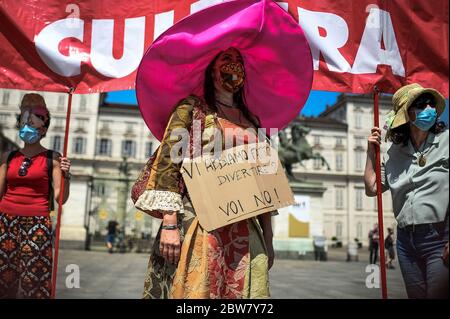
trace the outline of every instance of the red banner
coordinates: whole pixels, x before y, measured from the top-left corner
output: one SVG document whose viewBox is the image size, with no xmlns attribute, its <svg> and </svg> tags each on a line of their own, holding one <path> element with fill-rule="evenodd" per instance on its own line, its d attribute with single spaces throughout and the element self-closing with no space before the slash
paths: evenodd
<svg viewBox="0 0 450 319">
<path fill-rule="evenodd" d="M 20 1 L 12 0 L 1 0 L 0 5 L 0 87 L 8 88 L 65 92 L 72 86 L 76 93 L 89 93 L 129 89 L 134 89 L 135 73 L 143 54 L 155 38 L 174 23 L 189 14 L 224 0 L 84 0 L 72 1 L 50 0 L 45 1 L 35 0 Z M 417 82 L 427 87 L 434 87 L 448 97 L 449 54 L 448 35 L 448 0 L 394 0 L 390 1 L 372 0 L 289 0 L 278 4 L 290 12 L 303 28 L 310 44 L 314 62 L 315 75 L 313 89 L 320 90 L 362 93 L 371 92 L 375 84 L 384 92 L 393 92 L 402 85 Z"/>
</svg>

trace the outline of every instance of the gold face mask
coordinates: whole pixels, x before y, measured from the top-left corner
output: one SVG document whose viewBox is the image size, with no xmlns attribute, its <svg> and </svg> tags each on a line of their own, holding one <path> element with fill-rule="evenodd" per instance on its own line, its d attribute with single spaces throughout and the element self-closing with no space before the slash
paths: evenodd
<svg viewBox="0 0 450 319">
<path fill-rule="evenodd" d="M 220 69 L 221 81 L 222 86 L 227 92 L 235 93 L 244 86 L 245 74 L 243 66 L 241 63 L 236 63 L 232 62 L 224 64 Z"/>
</svg>

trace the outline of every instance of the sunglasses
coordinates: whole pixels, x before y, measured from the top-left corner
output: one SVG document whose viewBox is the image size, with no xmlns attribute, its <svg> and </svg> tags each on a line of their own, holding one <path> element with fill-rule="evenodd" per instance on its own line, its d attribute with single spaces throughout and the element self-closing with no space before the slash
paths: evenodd
<svg viewBox="0 0 450 319">
<path fill-rule="evenodd" d="M 33 124 L 32 126 L 36 128 L 43 127 L 41 126 L 46 126 L 48 120 L 45 116 L 37 114 L 31 113 L 27 111 L 22 114 L 17 115 L 17 119 L 20 124 L 20 126 L 22 126 L 29 123 L 30 118 L 31 119 Z"/>
<path fill-rule="evenodd" d="M 434 97 L 430 96 L 419 96 L 411 105 L 417 109 L 425 109 L 428 105 L 434 108 L 436 107 L 436 103 Z"/>
<path fill-rule="evenodd" d="M 19 169 L 18 174 L 22 177 L 27 175 L 28 169 L 30 167 L 31 163 L 31 159 L 29 158 L 24 158 L 24 159 Z"/>
</svg>

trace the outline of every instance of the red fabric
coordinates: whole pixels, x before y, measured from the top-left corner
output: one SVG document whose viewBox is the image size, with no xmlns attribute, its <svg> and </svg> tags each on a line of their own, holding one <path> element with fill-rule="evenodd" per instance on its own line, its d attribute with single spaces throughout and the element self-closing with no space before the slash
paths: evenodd
<svg viewBox="0 0 450 319">
<path fill-rule="evenodd" d="M 208 259 L 209 261 L 208 266 L 210 289 L 210 299 L 240 299 L 243 297 L 247 267 L 250 267 L 250 254 L 249 231 L 248 224 L 250 220 L 245 220 L 233 224 L 225 226 L 213 232 L 208 236 L 209 244 Z"/>
<path fill-rule="evenodd" d="M 69 87 L 75 88 L 75 93 L 92 93 L 135 88 L 136 70 L 140 59 L 155 37 L 200 6 L 223 2 L 219 0 L 157 0 L 80 0 L 73 4 L 61 5 L 61 1 L 55 0 L 42 1 L 34 0 L 19 1 L 7 0 L 0 3 L 0 53 L 2 64 L 0 87 L 19 89 L 67 92 Z M 439 90 L 445 97 L 449 97 L 448 77 L 449 73 L 448 18 L 448 1 L 404 0 L 387 1 L 377 0 L 285 0 L 283 4 L 288 6 L 289 11 L 298 22 L 307 16 L 298 13 L 301 9 L 318 14 L 326 14 L 333 22 L 331 27 L 338 35 L 349 33 L 344 42 L 338 48 L 339 53 L 349 66 L 353 68 L 358 51 L 362 49 L 361 42 L 365 31 L 370 30 L 372 21 L 368 18 L 372 8 L 376 8 L 388 13 L 394 30 L 394 37 L 387 36 L 379 47 L 386 47 L 386 41 L 394 40 L 398 47 L 405 73 L 402 77 L 394 74 L 390 66 L 379 64 L 374 72 L 358 74 L 352 71 L 339 72 L 330 70 L 325 60 L 326 50 L 320 50 L 318 66 L 314 73 L 313 90 L 320 90 L 360 93 L 372 92 L 373 85 L 377 85 L 382 92 L 393 92 L 401 86 L 414 82 Z M 54 66 L 59 58 L 63 60 L 65 56 L 73 57 L 78 71 L 75 75 L 65 76 L 57 73 Z M 122 58 L 127 45 L 136 56 L 128 63 L 114 64 Z M 325 39 L 334 31 L 319 25 L 310 32 L 317 32 Z M 39 51 L 36 41 L 42 33 L 51 30 L 42 42 Z M 136 28 L 125 34 L 126 24 L 132 22 Z M 64 36 L 56 45 L 50 46 L 59 33 Z M 94 28 L 101 40 L 93 39 Z M 60 69 L 69 70 L 69 66 L 63 63 Z M 51 59 L 45 62 L 42 57 L 47 55 Z M 310 42 L 312 52 L 317 45 Z M 385 20 L 380 20 L 381 25 L 387 25 Z M 76 24 L 69 18 L 78 18 Z M 362 60 L 370 59 L 367 54 Z M 123 45 L 128 36 L 128 44 Z M 112 48 L 108 43 L 112 38 Z M 78 39 L 73 36 L 77 31 Z M 312 22 L 321 20 L 313 18 Z M 339 25 L 338 20 L 345 23 Z M 96 67 L 96 63 L 103 66 Z"/>
<path fill-rule="evenodd" d="M 6 191 L 3 197 L 0 201 L 0 212 L 6 213 L 10 215 L 23 216 L 49 216 L 49 179 L 47 169 L 47 163 L 46 150 L 31 158 L 32 162 L 28 169 L 27 175 L 22 177 L 18 173 L 21 165 L 25 157 L 22 153 L 18 152 L 11 161 L 8 168 L 7 177 L 7 186 Z"/>
</svg>

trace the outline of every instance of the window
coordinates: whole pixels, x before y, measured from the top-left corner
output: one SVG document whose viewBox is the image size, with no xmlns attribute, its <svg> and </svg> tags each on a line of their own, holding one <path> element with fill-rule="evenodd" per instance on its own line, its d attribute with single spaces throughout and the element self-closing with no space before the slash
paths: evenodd
<svg viewBox="0 0 450 319">
<path fill-rule="evenodd" d="M 364 152 L 358 151 L 356 151 L 355 154 L 355 170 L 360 171 L 364 170 L 363 169 L 363 166 Z"/>
<path fill-rule="evenodd" d="M 363 237 L 363 227 L 361 222 L 358 222 L 356 228 L 356 236 L 359 240 L 360 239 Z"/>
<path fill-rule="evenodd" d="M 108 121 L 101 121 L 100 124 L 101 122 L 100 129 L 103 130 L 109 130 L 109 126 L 110 122 Z"/>
<path fill-rule="evenodd" d="M 133 122 L 126 122 L 126 131 L 129 132 L 133 132 L 134 128 L 137 124 Z"/>
<path fill-rule="evenodd" d="M 80 137 L 75 137 L 73 141 L 73 153 L 76 154 L 85 154 L 86 146 L 86 138 Z"/>
<path fill-rule="evenodd" d="M 65 96 L 63 95 L 59 95 L 58 98 L 58 102 L 57 106 L 58 110 L 63 110 L 65 107 Z"/>
<path fill-rule="evenodd" d="M 336 146 L 338 147 L 342 147 L 343 145 L 343 141 L 341 137 L 337 137 L 336 140 Z"/>
<path fill-rule="evenodd" d="M 62 137 L 57 135 L 52 137 L 52 143 L 51 141 L 52 148 L 53 150 L 61 153 L 62 151 Z"/>
<path fill-rule="evenodd" d="M 27 92 L 21 92 L 20 95 L 20 100 L 19 98 L 20 104 L 23 99 L 26 93 Z"/>
<path fill-rule="evenodd" d="M 64 124 L 65 118 L 61 117 L 55 117 L 54 120 L 53 119 L 51 120 L 54 121 L 54 127 L 57 128 L 57 127 L 60 128 L 64 127 L 65 123 Z"/>
<path fill-rule="evenodd" d="M 145 149 L 145 157 L 148 158 L 153 154 L 153 142 L 146 142 Z"/>
<path fill-rule="evenodd" d="M 80 98 L 80 103 L 79 110 L 80 112 L 84 112 L 86 111 L 87 99 L 85 95 L 81 95 Z"/>
<path fill-rule="evenodd" d="M 362 114 L 360 113 L 355 113 L 355 128 L 361 128 L 362 122 Z"/>
<path fill-rule="evenodd" d="M 320 145 L 320 136 L 316 135 L 314 135 L 313 138 L 314 145 Z"/>
<path fill-rule="evenodd" d="M 9 91 L 5 91 L 3 92 L 2 101 L 2 105 L 8 105 L 9 103 L 10 96 L 10 92 Z"/>
<path fill-rule="evenodd" d="M 313 168 L 316 170 L 321 169 L 322 162 L 321 159 L 317 158 L 314 158 L 313 164 Z"/>
<path fill-rule="evenodd" d="M 356 191 L 355 193 L 356 205 L 355 205 L 357 210 L 362 210 L 363 208 L 363 203 L 364 189 L 360 188 L 356 188 L 355 191 Z"/>
<path fill-rule="evenodd" d="M 112 150 L 112 142 L 110 139 L 106 139 L 102 138 L 102 139 L 97 140 L 97 152 L 95 152 L 99 155 L 107 156 L 111 156 Z"/>
<path fill-rule="evenodd" d="M 344 205 L 344 187 L 339 186 L 335 188 L 336 192 L 336 209 L 343 209 Z"/>
<path fill-rule="evenodd" d="M 135 141 L 129 140 L 124 140 L 126 141 L 122 141 L 122 156 L 129 157 L 135 157 L 136 149 L 136 145 Z"/>
<path fill-rule="evenodd" d="M 0 113 L 0 124 L 6 124 L 8 123 L 9 115 L 8 113 Z"/>
<path fill-rule="evenodd" d="M 89 120 L 87 119 L 79 119 L 75 120 L 77 121 L 77 129 L 79 129 L 86 130 L 88 125 Z"/>
<path fill-rule="evenodd" d="M 372 209 L 375 211 L 379 210 L 378 209 L 377 197 L 373 197 L 372 200 Z"/>
<path fill-rule="evenodd" d="M 94 186 L 94 194 L 97 196 L 101 196 L 99 197 L 106 196 L 108 192 L 108 190 L 105 184 L 101 183 L 96 183 Z"/>
<path fill-rule="evenodd" d="M 364 142 L 365 138 L 364 137 L 356 136 L 355 139 L 355 147 L 364 147 Z"/>
<path fill-rule="evenodd" d="M 342 222 L 336 222 L 336 237 L 339 238 L 337 239 L 342 238 L 342 233 L 343 227 Z"/>
<path fill-rule="evenodd" d="M 336 170 L 339 171 L 343 170 L 343 154 L 339 153 L 337 154 L 336 155 Z"/>
</svg>

